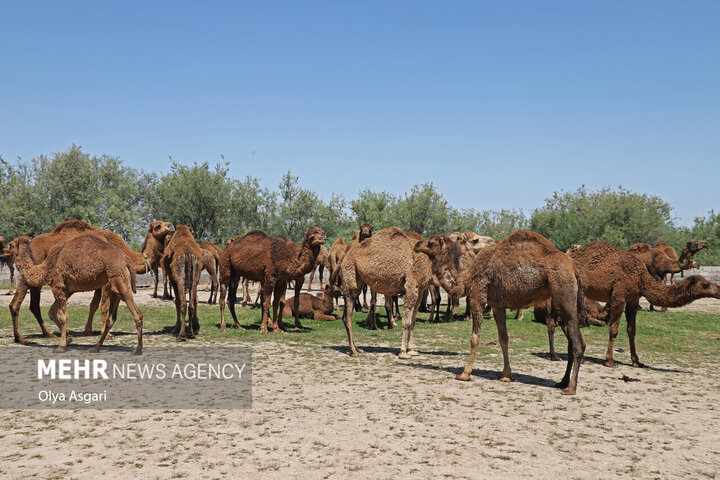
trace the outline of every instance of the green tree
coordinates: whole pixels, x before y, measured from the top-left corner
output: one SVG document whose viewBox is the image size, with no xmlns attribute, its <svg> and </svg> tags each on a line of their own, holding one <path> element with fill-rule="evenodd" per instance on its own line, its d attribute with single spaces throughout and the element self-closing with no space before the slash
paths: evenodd
<svg viewBox="0 0 720 480">
<path fill-rule="evenodd" d="M 448 204 L 447 200 L 437 191 L 432 183 L 426 183 L 422 185 L 415 185 L 405 197 L 392 207 L 391 218 L 397 222 L 396 226 L 405 230 L 417 232 L 426 237 L 434 234 L 447 233 L 450 229 L 450 219 L 455 216 L 455 212 Z"/>
<path fill-rule="evenodd" d="M 665 240 L 674 235 L 676 230 L 671 217 L 671 206 L 659 197 L 635 193 L 621 187 L 614 191 L 607 187 L 597 191 L 589 191 L 582 186 L 573 192 L 555 192 L 553 196 L 545 201 L 545 205 L 533 211 L 530 220 L 530 229 L 542 234 L 554 243 L 557 248 L 564 250 L 575 244 L 582 244 L 597 240 L 605 240 L 625 249 L 636 242 L 645 242 L 653 244 L 660 240 Z"/>
<path fill-rule="evenodd" d="M 515 231 L 521 229 L 525 229 L 529 226 L 527 218 L 522 211 L 505 209 L 495 211 L 491 210 L 475 211 L 471 208 L 457 213 L 452 222 L 454 231 L 472 231 L 481 235 L 489 236 L 497 240 L 502 240 Z"/>
<path fill-rule="evenodd" d="M 692 238 L 696 240 L 704 240 L 709 242 L 710 247 L 700 252 L 696 257 L 696 261 L 701 265 L 720 265 L 720 214 L 712 210 L 704 217 L 696 217 L 691 232 Z"/>
</svg>

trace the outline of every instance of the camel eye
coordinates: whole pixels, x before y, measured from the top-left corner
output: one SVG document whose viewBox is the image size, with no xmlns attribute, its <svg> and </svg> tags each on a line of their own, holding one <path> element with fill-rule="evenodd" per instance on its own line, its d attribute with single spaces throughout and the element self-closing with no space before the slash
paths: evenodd
<svg viewBox="0 0 720 480">
<path fill-rule="evenodd" d="M 710 287 L 710 283 L 708 282 L 705 283 L 703 283 L 702 286 L 704 289 L 709 289 Z"/>
</svg>

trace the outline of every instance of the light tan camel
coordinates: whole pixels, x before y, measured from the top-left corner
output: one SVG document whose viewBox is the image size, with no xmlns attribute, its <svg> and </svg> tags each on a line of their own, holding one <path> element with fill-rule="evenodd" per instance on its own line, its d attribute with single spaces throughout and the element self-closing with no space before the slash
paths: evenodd
<svg viewBox="0 0 720 480">
<path fill-rule="evenodd" d="M 145 273 L 152 270 L 159 262 L 162 257 L 162 251 L 165 236 L 174 230 L 173 224 L 156 220 L 150 224 L 147 235 L 140 252 L 131 250 L 120 236 L 110 231 L 97 229 L 85 222 L 77 220 L 70 220 L 58 224 L 51 232 L 34 237 L 31 242 L 31 247 L 37 260 L 42 262 L 50 249 L 83 234 L 94 234 L 114 246 L 121 249 L 130 261 L 135 273 Z M 45 337 L 56 336 L 48 330 L 42 318 L 40 306 L 40 289 L 26 285 L 20 275 L 16 292 L 10 304 L 10 308 L 15 342 L 22 343 L 26 341 L 19 332 L 19 310 L 29 288 L 30 291 L 30 310 L 36 318 Z M 103 321 L 101 331 L 104 331 L 109 303 L 107 298 L 101 298 L 101 289 L 97 289 L 92 300 L 85 329 L 85 335 L 92 335 L 92 320 L 98 307 L 102 303 L 101 313 L 103 317 Z M 108 338 L 113 337 L 109 333 Z"/>
<path fill-rule="evenodd" d="M 670 287 L 652 277 L 642 262 L 632 254 L 607 242 L 599 241 L 590 243 L 571 252 L 570 256 L 580 265 L 587 275 L 588 283 L 586 294 L 588 298 L 603 302 L 609 302 L 609 340 L 606 356 L 605 366 L 614 366 L 613 350 L 615 339 L 618 333 L 621 315 L 625 311 L 632 363 L 633 367 L 642 367 L 637 355 L 635 343 L 636 318 L 640 297 L 644 297 L 653 304 L 663 307 L 678 307 L 689 303 L 699 298 L 709 297 L 720 298 L 720 287 L 699 275 L 687 277 Z"/>
<path fill-rule="evenodd" d="M 94 234 L 85 234 L 50 249 L 42 263 L 38 262 L 34 257 L 30 237 L 17 237 L 10 245 L 10 251 L 14 257 L 26 284 L 35 288 L 40 288 L 44 285 L 49 285 L 56 300 L 47 313 L 60 329 L 61 335 L 60 342 L 54 353 L 64 352 L 69 341 L 67 331 L 67 299 L 75 292 L 102 289 L 108 297 L 110 317 L 96 345 L 91 351 L 98 352 L 116 318 L 117 308 L 120 298 L 124 301 L 135 319 L 138 340 L 134 354 L 141 354 L 143 318 L 134 301 L 135 275 L 132 264 L 121 249 L 110 244 Z"/>
<path fill-rule="evenodd" d="M 566 372 L 558 387 L 563 388 L 563 394 L 576 394 L 578 372 L 584 350 L 584 346 L 580 332 L 578 315 L 582 308 L 583 294 L 583 275 L 568 255 L 557 250 L 547 239 L 536 233 L 527 231 L 517 231 L 499 244 L 479 250 L 470 269 L 464 270 L 459 267 L 463 248 L 447 236 L 435 236 L 415 246 L 415 251 L 424 253 L 431 257 L 433 272 L 447 290 L 453 295 L 459 297 L 467 295 L 471 307 L 473 322 L 470 355 L 463 371 L 455 379 L 466 381 L 470 379 L 483 319 L 482 314 L 485 304 L 490 305 L 497 325 L 499 341 L 503 354 L 504 365 L 500 380 L 511 381 L 511 372 L 508 354 L 508 338 L 506 324 L 506 309 L 524 308 L 542 303 L 550 299 L 564 321 L 568 338 L 569 350 Z"/>
<path fill-rule="evenodd" d="M 389 297 L 396 295 L 404 295 L 404 307 L 402 317 L 403 336 L 398 358 L 406 359 L 419 354 L 414 347 L 413 331 L 419 305 L 420 293 L 428 288 L 431 276 L 430 263 L 427 257 L 413 252 L 413 246 L 417 241 L 401 230 L 395 227 L 381 230 L 355 247 L 348 250 L 330 280 L 334 290 L 340 285 L 345 299 L 345 309 L 343 317 L 348 337 L 350 357 L 363 352 L 355 344 L 352 331 L 352 315 L 355 301 L 365 285 L 369 286 L 374 291 Z"/>
</svg>

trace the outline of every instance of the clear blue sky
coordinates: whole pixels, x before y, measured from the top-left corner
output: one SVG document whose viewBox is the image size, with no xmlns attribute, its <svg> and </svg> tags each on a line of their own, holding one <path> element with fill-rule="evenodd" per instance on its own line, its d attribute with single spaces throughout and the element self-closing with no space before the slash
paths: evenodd
<svg viewBox="0 0 720 480">
<path fill-rule="evenodd" d="M 418 183 L 432 181 L 455 207 L 533 209 L 555 190 L 622 185 L 635 191 L 659 195 L 672 204 L 682 225 L 720 204 L 720 1 L 642 1 L 342 2 L 146 2 L 3 2 L 0 17 L 0 154 L 7 160 L 64 150 L 74 142 L 92 154 L 116 154 L 129 165 L 147 170 L 168 171 L 168 154 L 181 163 L 228 160 L 234 176 L 256 175 L 267 186 L 275 186 L 288 168 L 305 184 L 327 198 L 332 191 L 352 198 L 363 188 L 401 193 Z"/>
</svg>

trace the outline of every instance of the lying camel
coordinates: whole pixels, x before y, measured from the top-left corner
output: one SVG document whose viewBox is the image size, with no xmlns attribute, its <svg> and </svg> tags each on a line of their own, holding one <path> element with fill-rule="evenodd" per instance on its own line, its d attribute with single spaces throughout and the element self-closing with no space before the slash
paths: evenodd
<svg viewBox="0 0 720 480">
<path fill-rule="evenodd" d="M 337 317 L 333 313 L 334 307 L 334 303 L 330 286 L 326 284 L 318 297 L 308 293 L 301 293 L 299 302 L 298 313 L 299 318 L 308 318 L 323 321 L 337 320 Z M 284 308 L 283 317 L 291 318 L 295 316 L 294 305 L 294 297 L 290 297 L 286 302 Z"/>
<path fill-rule="evenodd" d="M 54 352 L 59 353 L 64 352 L 70 340 L 67 331 L 67 300 L 74 292 L 102 290 L 109 300 L 109 318 L 96 345 L 90 352 L 98 352 L 116 318 L 118 304 L 121 299 L 125 302 L 135 321 L 138 339 L 134 354 L 138 355 L 142 353 L 142 336 L 143 318 L 134 301 L 135 281 L 134 267 L 122 250 L 91 233 L 79 236 L 50 250 L 41 264 L 35 260 L 31 246 L 31 239 L 25 236 L 17 238 L 10 243 L 10 251 L 27 286 L 40 288 L 44 285 L 49 285 L 56 300 L 47 313 L 59 328 L 61 333 L 60 343 Z"/>
</svg>

